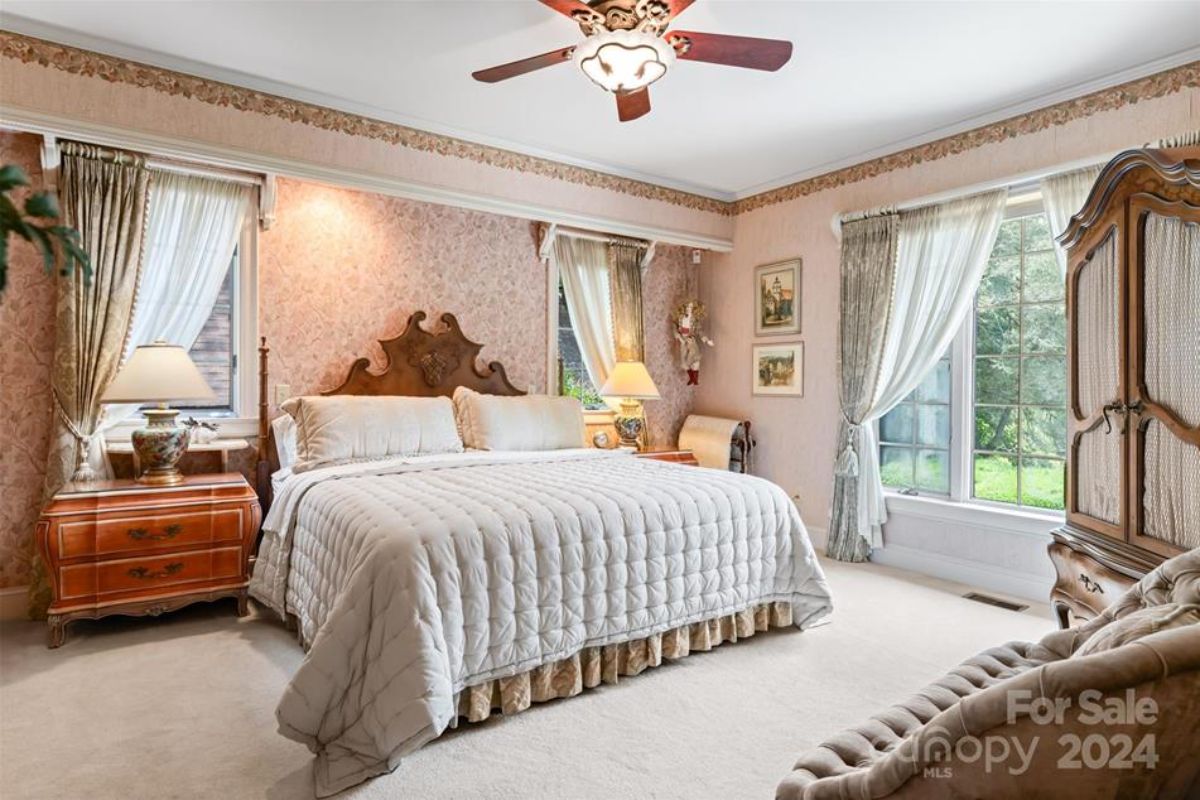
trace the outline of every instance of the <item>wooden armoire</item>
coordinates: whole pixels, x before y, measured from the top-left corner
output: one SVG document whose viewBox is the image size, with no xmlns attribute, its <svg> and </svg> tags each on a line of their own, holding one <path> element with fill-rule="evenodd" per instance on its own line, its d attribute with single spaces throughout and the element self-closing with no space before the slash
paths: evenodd
<svg viewBox="0 0 1200 800">
<path fill-rule="evenodd" d="M 1082 210 L 1073 217 L 1059 241 L 1067 251 L 1068 434 L 1065 525 L 1054 533 L 1050 553 L 1058 577 L 1050 599 L 1062 627 L 1094 617 L 1142 575 L 1167 558 L 1200 545 L 1200 147 L 1122 152 L 1104 168 Z"/>
</svg>

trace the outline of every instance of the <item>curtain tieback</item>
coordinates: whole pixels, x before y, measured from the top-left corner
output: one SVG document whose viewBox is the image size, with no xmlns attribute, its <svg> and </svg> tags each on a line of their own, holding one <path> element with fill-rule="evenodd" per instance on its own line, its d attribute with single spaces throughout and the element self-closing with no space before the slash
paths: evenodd
<svg viewBox="0 0 1200 800">
<path fill-rule="evenodd" d="M 859 424 L 846 421 L 845 445 L 840 453 L 835 466 L 835 475 L 842 477 L 857 477 L 859 473 L 859 460 L 854 445 L 861 427 Z"/>
<path fill-rule="evenodd" d="M 82 444 L 89 443 L 95 434 L 84 434 L 67 413 L 64 406 L 61 401 L 58 389 L 54 387 L 52 394 L 54 400 L 55 410 L 69 432 Z"/>
</svg>

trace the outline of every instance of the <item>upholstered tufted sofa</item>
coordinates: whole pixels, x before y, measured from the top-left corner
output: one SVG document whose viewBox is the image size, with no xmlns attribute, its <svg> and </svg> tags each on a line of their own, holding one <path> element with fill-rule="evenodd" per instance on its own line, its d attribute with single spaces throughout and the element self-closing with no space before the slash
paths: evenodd
<svg viewBox="0 0 1200 800">
<path fill-rule="evenodd" d="M 972 657 L 914 697 L 829 740 L 802 756 L 777 791 L 778 800 L 917 798 L 1200 798 L 1200 547 L 1162 564 L 1112 604 L 1102 615 L 1078 628 L 1048 634 L 1039 643 L 1013 642 Z"/>
</svg>

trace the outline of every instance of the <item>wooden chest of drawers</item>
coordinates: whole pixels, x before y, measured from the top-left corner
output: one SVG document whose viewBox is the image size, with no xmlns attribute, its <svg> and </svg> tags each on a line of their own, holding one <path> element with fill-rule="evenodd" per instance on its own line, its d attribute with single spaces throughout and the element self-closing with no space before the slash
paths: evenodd
<svg viewBox="0 0 1200 800">
<path fill-rule="evenodd" d="M 38 543 L 54 593 L 48 612 L 51 648 L 63 643 L 65 625 L 73 619 L 97 618 L 113 614 L 157 615 L 197 601 L 237 597 L 239 615 L 246 614 L 249 558 L 261 517 L 256 494 L 239 473 L 188 476 L 183 484 L 171 487 L 150 487 L 126 480 L 67 486 L 48 504 L 37 526 Z"/>
</svg>

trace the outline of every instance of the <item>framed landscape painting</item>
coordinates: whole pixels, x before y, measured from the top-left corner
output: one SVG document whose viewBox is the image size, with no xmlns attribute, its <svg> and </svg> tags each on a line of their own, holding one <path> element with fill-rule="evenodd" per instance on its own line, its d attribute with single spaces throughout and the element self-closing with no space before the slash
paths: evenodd
<svg viewBox="0 0 1200 800">
<path fill-rule="evenodd" d="M 780 334 L 798 334 L 801 330 L 800 314 L 801 302 L 801 258 L 760 266 L 755 269 L 755 336 Z"/>
<path fill-rule="evenodd" d="M 752 345 L 753 394 L 760 395 L 803 396 L 803 363 L 804 357 L 803 342 L 792 342 L 788 343 Z"/>
</svg>

